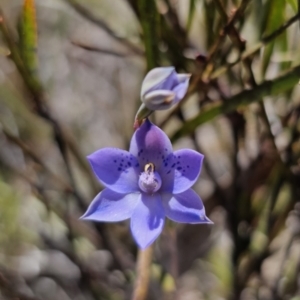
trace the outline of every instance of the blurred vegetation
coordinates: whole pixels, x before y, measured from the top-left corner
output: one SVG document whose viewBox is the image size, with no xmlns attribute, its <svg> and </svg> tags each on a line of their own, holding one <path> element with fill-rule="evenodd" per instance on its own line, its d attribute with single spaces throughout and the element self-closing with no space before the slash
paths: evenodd
<svg viewBox="0 0 300 300">
<path fill-rule="evenodd" d="M 190 88 L 183 101 L 170 111 L 155 112 L 153 119 L 168 133 L 176 148 L 190 147 L 205 154 L 205 164 L 195 188 L 204 201 L 207 213 L 216 225 L 168 225 L 155 245 L 148 299 L 240 299 L 271 300 L 300 299 L 300 121 L 300 48 L 299 9 L 297 0 L 113 0 L 0 0 L 0 234 L 0 299 L 95 299 L 131 299 L 136 273 L 137 250 L 129 231 L 127 222 L 111 224 L 81 222 L 79 218 L 101 187 L 95 180 L 84 157 L 98 148 L 111 146 L 127 148 L 132 134 L 134 116 L 139 105 L 139 88 L 146 71 L 154 67 L 173 65 L 178 72 L 192 73 Z"/>
</svg>

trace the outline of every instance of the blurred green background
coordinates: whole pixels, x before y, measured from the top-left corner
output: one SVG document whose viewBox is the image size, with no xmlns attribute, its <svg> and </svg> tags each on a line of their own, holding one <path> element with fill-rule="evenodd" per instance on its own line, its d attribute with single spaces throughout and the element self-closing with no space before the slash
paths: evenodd
<svg viewBox="0 0 300 300">
<path fill-rule="evenodd" d="M 179 106 L 167 111 L 155 112 L 151 118 L 171 137 L 175 149 L 191 148 L 205 154 L 205 163 L 195 189 L 204 201 L 207 213 L 216 225 L 183 225 L 168 223 L 155 245 L 148 299 L 219 300 L 225 299 L 272 300 L 300 300 L 300 120 L 300 37 L 298 4 L 296 0 L 38 0 L 0 0 L 0 283 L 0 299 L 65 300 L 131 299 L 136 274 L 135 269 L 137 250 L 130 234 L 127 222 L 112 224 L 89 223 L 78 220 L 92 199 L 102 188 L 95 179 L 84 157 L 101 147 L 116 147 L 127 149 L 133 130 L 134 116 L 140 104 L 139 96 L 141 83 L 147 71 L 156 66 L 175 66 L 179 73 L 192 73 L 189 91 Z"/>
</svg>

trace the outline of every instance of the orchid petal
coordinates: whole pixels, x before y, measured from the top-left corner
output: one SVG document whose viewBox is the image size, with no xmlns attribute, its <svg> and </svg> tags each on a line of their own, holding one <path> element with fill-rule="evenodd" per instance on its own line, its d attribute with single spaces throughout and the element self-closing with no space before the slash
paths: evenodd
<svg viewBox="0 0 300 300">
<path fill-rule="evenodd" d="M 162 199 L 165 210 L 166 216 L 173 221 L 181 223 L 190 223 L 194 224 L 199 223 L 212 223 L 206 216 L 204 207 L 201 199 L 192 189 L 188 189 L 188 190 L 182 193 L 174 195 L 166 193 L 162 194 Z"/>
<path fill-rule="evenodd" d="M 190 80 L 191 76 L 192 75 L 187 73 L 185 74 L 177 74 L 177 76 L 179 83 L 182 83 L 187 81 L 188 82 Z"/>
<path fill-rule="evenodd" d="M 140 201 L 136 207 L 132 215 L 131 220 L 131 231 L 134 238 L 139 247 L 143 249 L 147 247 L 155 241 L 163 229 L 165 216 L 164 210 L 162 205 L 161 198 L 159 194 L 155 194 L 151 195 L 147 194 L 141 194 Z"/>
<path fill-rule="evenodd" d="M 170 141 L 166 134 L 159 128 L 151 123 L 149 120 L 146 120 L 139 129 L 137 129 L 132 138 L 129 152 L 137 158 L 142 169 L 148 163 L 153 163 L 157 172 L 159 173 L 161 169 L 168 165 L 168 158 L 172 151 L 172 146 Z"/>
<path fill-rule="evenodd" d="M 130 218 L 138 202 L 140 195 L 139 193 L 131 193 L 126 195 L 117 193 L 108 189 L 105 189 L 97 195 L 89 206 L 85 214 L 81 218 L 81 219 L 97 221 L 112 222 L 122 221 Z"/>
<path fill-rule="evenodd" d="M 162 178 L 162 185 L 161 190 L 167 192 L 178 194 L 183 192 L 189 189 L 197 180 L 201 171 L 202 164 L 204 156 L 196 151 L 188 149 L 183 149 L 174 152 L 171 156 L 170 154 L 168 166 L 164 168 L 160 174 Z"/>
<path fill-rule="evenodd" d="M 106 187 L 118 193 L 129 193 L 134 192 L 139 190 L 138 184 L 138 180 L 140 171 L 139 164 L 136 158 L 128 152 L 126 151 L 115 148 L 106 148 L 99 150 L 88 156 L 88 159 L 91 165 L 94 172 L 102 184 Z"/>
<path fill-rule="evenodd" d="M 172 103 L 174 104 L 178 103 L 186 94 L 187 90 L 188 90 L 189 82 L 190 77 L 185 77 L 185 80 L 183 81 L 174 88 L 173 91 L 176 95 L 175 101 Z"/>
<path fill-rule="evenodd" d="M 163 89 L 167 90 L 171 90 L 174 85 L 178 84 L 178 81 L 174 67 L 157 67 L 159 68 L 155 68 L 148 72 L 143 81 L 141 91 L 141 100 L 148 93 L 154 90 Z"/>
<path fill-rule="evenodd" d="M 147 107 L 148 108 L 152 110 L 163 110 L 168 108 L 172 105 L 176 95 L 176 93 L 172 91 L 166 90 L 156 90 L 148 93 L 144 96 L 143 101 Z"/>
</svg>

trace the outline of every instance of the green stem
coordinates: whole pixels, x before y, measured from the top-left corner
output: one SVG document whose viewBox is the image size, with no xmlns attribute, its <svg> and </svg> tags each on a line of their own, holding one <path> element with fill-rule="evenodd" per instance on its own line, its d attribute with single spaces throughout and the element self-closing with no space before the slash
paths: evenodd
<svg viewBox="0 0 300 300">
<path fill-rule="evenodd" d="M 153 246 L 149 246 L 149 247 L 143 250 L 139 249 L 138 256 L 136 270 L 137 275 L 136 277 L 134 289 L 133 294 L 131 299 L 134 300 L 145 300 L 147 296 L 148 289 L 151 270 L 150 266 L 151 266 L 153 250 Z"/>
<path fill-rule="evenodd" d="M 157 29 L 158 17 L 156 8 L 156 4 L 154 0 L 139 0 L 138 5 L 140 16 L 140 21 L 142 26 L 146 56 L 147 64 L 147 69 L 149 70 L 159 65 L 158 39 Z"/>
</svg>

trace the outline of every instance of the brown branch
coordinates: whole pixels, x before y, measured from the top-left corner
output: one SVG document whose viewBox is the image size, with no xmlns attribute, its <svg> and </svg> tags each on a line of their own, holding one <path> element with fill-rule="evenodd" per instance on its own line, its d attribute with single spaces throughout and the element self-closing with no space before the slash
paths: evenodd
<svg viewBox="0 0 300 300">
<path fill-rule="evenodd" d="M 245 50 L 245 42 L 240 36 L 233 23 L 229 22 L 225 27 L 228 31 L 228 35 L 230 36 L 233 43 L 237 46 L 241 53 Z M 276 145 L 275 141 L 275 137 L 274 137 L 271 129 L 271 125 L 269 122 L 266 110 L 265 109 L 263 101 L 259 101 L 259 105 L 261 110 L 261 115 L 264 122 L 266 126 L 268 135 L 269 135 L 270 139 L 277 154 L 277 158 L 281 161 L 281 157 Z M 242 62 L 245 68 L 248 73 L 249 78 L 248 80 L 248 84 L 253 88 L 257 86 L 256 80 L 254 74 L 252 70 L 252 60 L 250 57 L 246 57 Z M 218 10 L 224 20 L 227 21 L 227 15 L 225 10 L 220 0 L 214 0 L 217 5 Z"/>
<path fill-rule="evenodd" d="M 108 49 L 100 48 L 97 46 L 93 46 L 87 45 L 77 41 L 71 41 L 71 44 L 78 47 L 88 51 L 97 53 L 102 54 L 109 55 L 117 57 L 122 58 L 130 56 L 130 54 L 123 53 L 115 51 Z"/>
<path fill-rule="evenodd" d="M 251 0 L 243 0 L 241 4 L 237 10 L 233 14 L 229 19 L 226 13 L 220 0 L 215 0 L 216 4 L 217 4 L 217 8 L 225 25 L 220 32 L 218 37 L 216 41 L 210 50 L 208 54 L 203 73 L 202 78 L 203 81 L 208 81 L 212 72 L 214 68 L 213 63 L 214 65 L 214 60 L 221 46 L 225 39 L 226 35 L 230 37 L 233 42 L 239 43 L 239 35 L 234 26 L 235 22 L 242 16 L 250 1 Z M 243 44 L 239 44 L 239 49 L 243 48 L 242 52 L 245 48 L 245 43 L 243 40 Z"/>
<path fill-rule="evenodd" d="M 262 40 L 248 50 L 244 51 L 234 62 L 226 64 L 226 65 L 219 68 L 213 72 L 210 78 L 215 79 L 228 70 L 240 62 L 254 55 L 264 46 L 272 41 L 285 31 L 288 27 L 295 23 L 299 18 L 298 15 L 295 15 L 277 29 L 270 34 L 261 39 Z"/>
<path fill-rule="evenodd" d="M 225 27 L 234 25 L 235 23 L 240 17 L 244 12 L 250 0 L 243 0 L 239 7 L 234 13 L 225 26 L 223 30 L 221 30 L 219 35 L 216 41 L 212 46 L 208 53 L 207 57 L 204 58 L 201 64 L 201 73 L 195 76 L 192 76 L 191 81 L 188 92 L 184 98 L 168 115 L 161 123 L 159 126 L 164 127 L 171 118 L 172 116 L 176 115 L 180 111 L 181 107 L 190 96 L 197 90 L 206 89 L 209 83 L 211 74 L 212 74 L 214 68 L 213 64 L 216 56 L 225 38 L 228 33 L 228 29 Z"/>
<path fill-rule="evenodd" d="M 192 77 L 190 86 L 187 94 L 183 100 L 169 113 L 159 125 L 162 128 L 167 124 L 171 117 L 177 114 L 181 107 L 189 97 L 193 94 L 195 90 L 203 88 L 200 86 L 206 85 L 210 82 L 206 81 L 209 77 L 212 81 L 218 78 L 222 74 L 237 64 L 251 57 L 263 47 L 284 32 L 285 28 L 286 29 L 297 21 L 299 17 L 298 15 L 295 15 L 277 29 L 270 34 L 266 36 L 256 45 L 250 49 L 243 52 L 233 63 L 229 63 L 224 66 L 222 66 L 214 71 L 206 69 L 202 74 L 206 74 L 203 78 L 204 80 L 200 80 L 197 76 L 196 78 Z M 218 48 L 218 46 L 214 45 L 211 50 L 211 57 L 213 57 L 214 53 Z M 205 62 L 205 66 L 209 64 L 206 62 L 212 60 L 209 55 Z M 212 75 L 208 76 L 205 72 L 208 72 Z M 224 34 L 220 34 L 221 37 Z M 215 48 L 215 50 L 212 49 Z"/>
<path fill-rule="evenodd" d="M 78 13 L 86 19 L 88 20 L 102 29 L 112 37 L 112 38 L 121 43 L 131 50 L 131 51 L 137 55 L 142 56 L 145 54 L 143 50 L 137 46 L 136 46 L 126 39 L 121 37 L 117 36 L 112 29 L 110 29 L 106 23 L 102 20 L 97 17 L 90 11 L 76 1 L 72 0 L 66 0 L 70 6 L 74 8 L 77 12 Z"/>
</svg>

